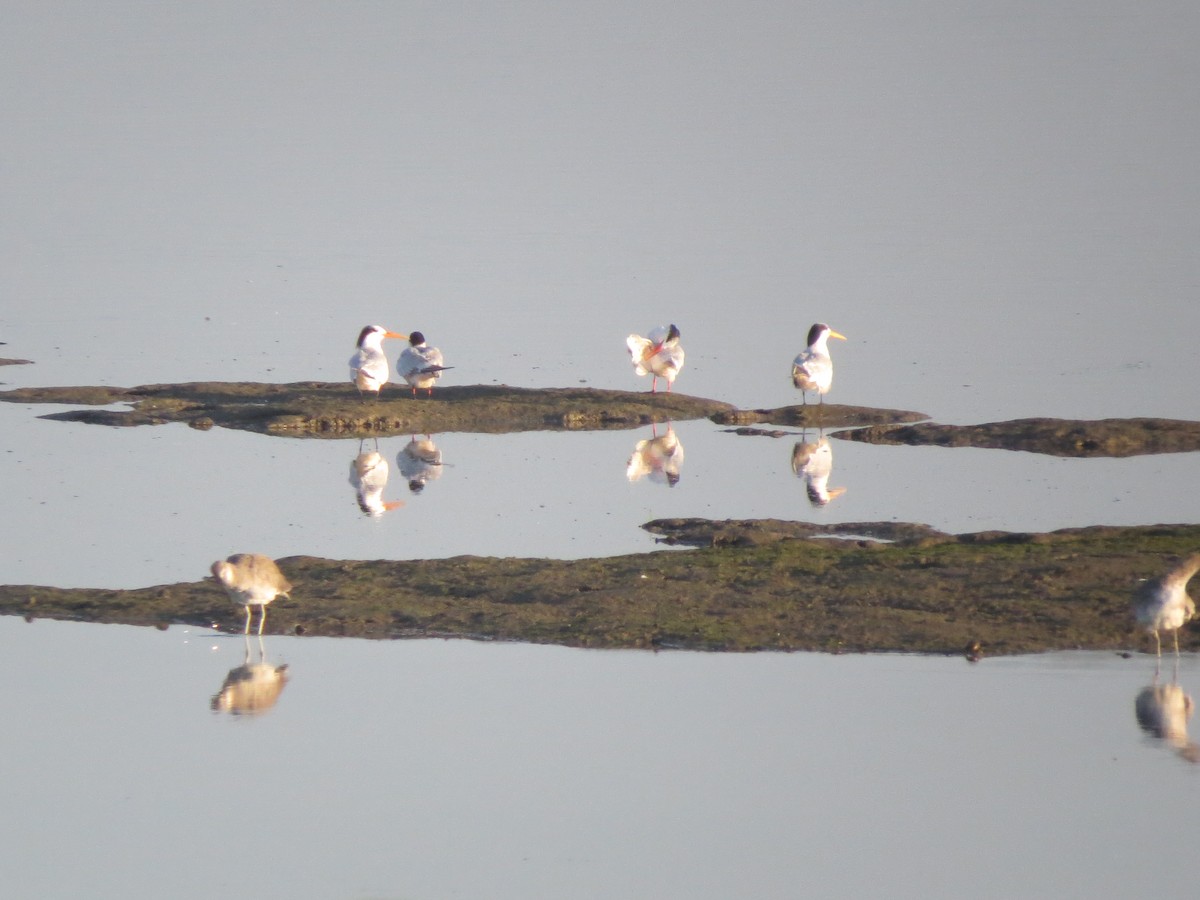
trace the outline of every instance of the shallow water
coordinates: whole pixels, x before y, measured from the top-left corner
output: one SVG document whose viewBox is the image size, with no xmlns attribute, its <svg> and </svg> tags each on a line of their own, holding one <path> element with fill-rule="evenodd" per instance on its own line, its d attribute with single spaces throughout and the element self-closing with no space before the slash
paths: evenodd
<svg viewBox="0 0 1200 900">
<path fill-rule="evenodd" d="M 757 408 L 796 402 L 786 371 L 812 321 L 827 321 L 850 339 L 836 345 L 833 402 L 919 410 L 948 423 L 1032 417 L 1196 416 L 1200 207 L 1194 156 L 1200 132 L 1200 7 L 1171 3 L 1074 2 L 984 10 L 955 3 L 603 4 L 398 5 L 152 6 L 120 2 L 24 5 L 0 29 L 0 109 L 7 127 L 0 177 L 0 355 L 36 361 L 0 370 L 6 385 L 342 380 L 355 335 L 368 321 L 423 332 L 447 354 L 447 382 L 637 389 L 623 338 L 673 320 L 689 353 L 677 390 Z M 275 707 L 258 718 L 211 713 L 207 703 L 244 654 L 240 636 L 0 619 L 11 776 L 0 816 L 5 883 L 18 896 L 409 896 L 413 897 L 1092 896 L 1139 892 L 1188 895 L 1193 767 L 1135 725 L 1134 701 L 1154 674 L 1148 659 L 1074 653 L 1015 659 L 601 653 L 505 645 L 270 638 L 266 650 L 292 674 Z M 403 438 L 379 441 L 391 475 L 380 497 L 405 505 L 369 518 L 348 479 L 358 442 L 295 440 L 177 426 L 124 430 L 38 420 L 47 408 L 0 405 L 0 476 L 6 509 L 0 582 L 117 587 L 200 579 L 213 559 L 238 551 L 354 558 L 421 558 L 463 553 L 576 557 L 653 548 L 640 523 L 668 516 L 918 521 L 949 531 L 1193 521 L 1200 453 L 1118 460 L 1064 460 L 998 451 L 868 446 L 832 440 L 831 502 L 815 508 L 790 465 L 795 438 L 739 438 L 702 421 L 674 423 L 686 452 L 677 486 L 626 477 L 628 459 L 649 430 L 587 434 L 435 435 L 445 466 L 417 495 L 399 475 Z M 1200 684 L 1195 658 L 1185 658 L 1180 683 Z"/>
<path fill-rule="evenodd" d="M 178 627 L 165 631 L 13 619 L 0 617 L 0 677 L 22 689 L 6 692 L 0 711 L 11 724 L 6 755 L 12 772 L 0 821 L 7 889 L 18 896 L 206 896 L 251 891 L 257 896 L 520 897 L 951 896 L 969 886 L 971 896 L 1111 896 L 1152 886 L 1157 896 L 1186 896 L 1192 883 L 1189 867 L 1149 861 L 1188 857 L 1191 831 L 1170 824 L 1190 821 L 1196 772 L 1169 744 L 1138 729 L 1135 698 L 1154 678 L 1151 658 L 1076 652 L 968 663 L 959 658 L 605 652 L 453 641 L 379 642 L 269 637 L 264 652 L 290 676 L 272 709 L 254 716 L 209 711 L 209 700 L 244 656 L 243 638 Z M 1188 656 L 1178 676 L 1185 690 L 1200 684 L 1200 667 Z"/>
<path fill-rule="evenodd" d="M 652 519 L 674 517 L 797 519 L 824 523 L 885 521 L 922 522 L 952 533 L 984 530 L 1043 531 L 1066 527 L 1194 522 L 1196 505 L 1187 487 L 1200 482 L 1200 452 L 1119 459 L 1062 459 L 1009 451 L 877 446 L 833 439 L 828 488 L 845 490 L 823 506 L 813 504 L 805 481 L 792 471 L 792 452 L 801 435 L 778 438 L 736 436 L 705 420 L 674 425 L 685 454 L 675 486 L 647 475 L 631 483 L 626 463 L 652 428 L 613 432 L 498 435 L 449 434 L 432 437 L 442 455 L 441 471 L 413 493 L 398 460 L 411 439 L 398 436 L 377 441 L 389 475 L 379 497 L 404 506 L 365 514 L 350 474 L 360 441 L 284 439 L 220 429 L 202 432 L 178 425 L 126 429 L 38 420 L 34 416 L 48 408 L 0 406 L 0 421 L 8 435 L 8 451 L 0 455 L 0 478 L 12 487 L 6 502 L 10 521 L 24 524 L 8 535 L 2 583 L 128 588 L 200 579 L 213 560 L 248 549 L 277 557 L 300 554 L 349 559 L 424 559 L 462 555 L 576 558 L 648 551 L 662 546 L 639 526 Z"/>
</svg>

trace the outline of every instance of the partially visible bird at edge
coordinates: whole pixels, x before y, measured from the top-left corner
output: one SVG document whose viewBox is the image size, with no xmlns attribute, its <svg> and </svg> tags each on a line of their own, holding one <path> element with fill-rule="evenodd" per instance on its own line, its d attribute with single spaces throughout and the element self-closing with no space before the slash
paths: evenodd
<svg viewBox="0 0 1200 900">
<path fill-rule="evenodd" d="M 1155 636 L 1157 656 L 1161 657 L 1161 631 L 1170 631 L 1173 635 L 1175 654 L 1179 655 L 1178 630 L 1195 615 L 1196 605 L 1186 590 L 1188 582 L 1200 568 L 1200 553 L 1193 553 L 1164 575 L 1140 584 L 1135 591 L 1133 603 L 1134 614 L 1138 624 Z"/>
</svg>

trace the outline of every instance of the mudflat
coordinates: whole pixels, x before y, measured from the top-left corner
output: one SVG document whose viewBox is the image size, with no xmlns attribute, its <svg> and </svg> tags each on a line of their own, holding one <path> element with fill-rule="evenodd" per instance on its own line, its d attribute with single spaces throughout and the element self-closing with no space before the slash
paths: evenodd
<svg viewBox="0 0 1200 900">
<path fill-rule="evenodd" d="M 992 532 L 950 536 L 921 525 L 862 523 L 823 527 L 783 521 L 658 520 L 644 526 L 667 542 L 693 547 L 622 556 L 567 561 L 463 556 L 440 560 L 345 561 L 296 556 L 278 561 L 294 592 L 269 606 L 267 632 L 381 638 L 449 636 L 610 648 L 676 648 L 731 651 L 800 650 L 835 652 L 900 651 L 933 654 L 957 653 L 978 643 L 986 655 L 1069 649 L 1147 650 L 1153 640 L 1134 626 L 1129 603 L 1138 580 L 1160 575 L 1178 558 L 1200 547 L 1200 525 L 1082 528 L 1039 534 Z M 196 624 L 240 631 L 244 615 L 210 577 L 196 581 L 131 590 L 64 589 L 14 585 L 0 586 L 0 613 L 136 625 Z M 1180 636 L 1184 648 L 1200 649 L 1200 637 L 1185 627 Z"/>
</svg>

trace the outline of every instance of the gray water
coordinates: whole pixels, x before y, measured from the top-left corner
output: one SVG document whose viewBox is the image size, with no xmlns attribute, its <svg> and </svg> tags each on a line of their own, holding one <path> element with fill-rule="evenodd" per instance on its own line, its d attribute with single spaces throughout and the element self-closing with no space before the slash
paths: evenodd
<svg viewBox="0 0 1200 900">
<path fill-rule="evenodd" d="M 521 0 L 506 4 L 10 3 L 1 33 L 0 355 L 36 361 L 0 370 L 7 386 L 344 379 L 356 332 L 368 322 L 423 332 L 447 354 L 446 382 L 645 389 L 628 364 L 624 336 L 676 322 L 689 356 L 675 389 L 757 408 L 797 402 L 786 371 L 814 320 L 840 330 L 832 402 L 916 410 L 952 424 L 1035 416 L 1197 418 L 1200 81 L 1200 12 L 1188 3 L 634 4 L 583 7 Z M 269 639 L 265 651 L 292 675 L 273 709 L 254 717 L 211 712 L 207 703 L 244 654 L 241 637 L 0 619 L 11 761 L 0 854 L 9 888 L 21 896 L 335 896 L 358 897 L 1098 896 L 1139 891 L 1190 897 L 1188 852 L 1192 767 L 1167 741 L 1143 735 L 1132 710 L 1155 673 L 1148 658 L 1069 653 L 1018 659 L 604 653 L 460 643 Z M 212 560 L 235 551 L 401 559 L 479 554 L 573 558 L 653 549 L 640 524 L 657 516 L 916 521 L 951 531 L 1195 521 L 1200 454 L 1068 461 L 1022 453 L 832 444 L 834 500 L 814 507 L 789 462 L 799 436 L 739 438 L 703 421 L 674 423 L 686 454 L 678 485 L 627 478 L 627 460 L 649 429 L 590 434 L 435 435 L 445 466 L 416 494 L 399 472 L 405 437 L 378 442 L 391 471 L 382 498 L 404 506 L 364 516 L 348 476 L 359 442 L 291 440 L 178 426 L 124 430 L 39 420 L 50 407 L 0 405 L 0 478 L 7 503 L 0 583 L 127 587 L 200 579 Z M 1184 658 L 1178 681 L 1194 688 L 1196 659 Z"/>
<path fill-rule="evenodd" d="M 448 641 L 371 642 L 267 637 L 264 656 L 290 675 L 273 709 L 254 717 L 209 711 L 209 700 L 244 655 L 243 638 L 175 627 L 167 631 L 0 619 L 0 676 L 22 688 L 3 695 L 9 777 L 0 819 L 7 891 L 14 896 L 613 897 L 980 896 L 1190 896 L 1195 771 L 1166 740 L 1142 732 L 1133 713 L 1137 697 L 1154 680 L 1152 661 L 1081 652 L 967 663 L 960 658 L 615 652 Z M 1200 682 L 1195 658 L 1186 659 L 1178 678 L 1185 691 Z"/>
</svg>

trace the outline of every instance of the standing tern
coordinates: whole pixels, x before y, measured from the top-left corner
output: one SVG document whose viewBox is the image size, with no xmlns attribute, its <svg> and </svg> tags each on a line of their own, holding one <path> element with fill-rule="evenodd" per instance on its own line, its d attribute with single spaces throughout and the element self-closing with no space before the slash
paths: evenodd
<svg viewBox="0 0 1200 900">
<path fill-rule="evenodd" d="M 409 337 L 410 346 L 405 348 L 400 355 L 397 366 L 398 372 L 410 386 L 415 398 L 418 388 L 427 390 L 427 397 L 431 397 L 432 388 L 443 372 L 450 367 L 445 367 L 442 352 L 438 348 L 428 346 L 422 333 L 414 330 Z"/>
<path fill-rule="evenodd" d="M 626 343 L 638 376 L 653 375 L 652 386 L 652 393 L 656 393 L 657 378 L 662 377 L 666 379 L 669 393 L 674 381 L 684 364 L 685 354 L 680 344 L 680 330 L 673 323 L 668 327 L 660 326 L 651 331 L 647 337 L 634 334 L 628 335 Z"/>
<path fill-rule="evenodd" d="M 349 361 L 350 377 L 360 392 L 373 392 L 377 397 L 382 386 L 389 381 L 389 366 L 382 348 L 382 340 L 386 338 L 408 339 L 408 335 L 392 332 L 379 325 L 368 325 L 361 330 L 357 343 L 357 350 Z"/>
<path fill-rule="evenodd" d="M 826 342 L 830 337 L 845 340 L 845 336 L 833 330 L 826 324 L 818 323 L 811 326 L 808 336 L 806 349 L 796 356 L 792 366 L 792 378 L 794 386 L 802 391 L 802 402 L 806 404 L 808 391 L 816 391 L 822 404 L 824 395 L 828 392 L 831 386 L 833 373 L 833 365 Z"/>
</svg>

